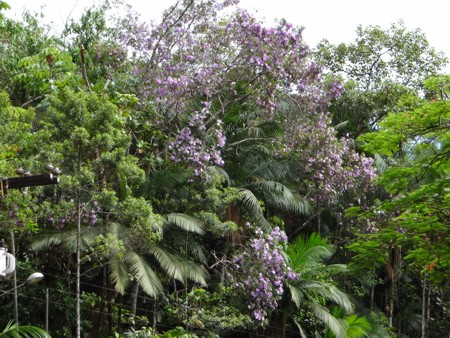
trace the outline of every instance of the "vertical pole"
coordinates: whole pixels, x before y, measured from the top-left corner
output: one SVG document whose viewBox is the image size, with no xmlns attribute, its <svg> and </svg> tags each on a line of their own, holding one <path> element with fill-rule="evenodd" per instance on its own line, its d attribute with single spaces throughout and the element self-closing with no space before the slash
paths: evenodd
<svg viewBox="0 0 450 338">
<path fill-rule="evenodd" d="M 18 297 L 17 282 L 17 278 L 16 269 L 14 269 L 13 273 L 13 277 L 14 297 L 14 307 L 15 323 L 18 324 Z M 15 247 L 15 238 L 14 231 L 12 228 L 10 232 L 11 240 L 11 253 L 14 257 L 16 256 Z"/>
<path fill-rule="evenodd" d="M 422 281 L 422 318 L 421 329 L 422 333 L 421 337 L 424 338 L 426 337 L 426 295 L 427 283 L 426 276 L 424 273 Z"/>
<path fill-rule="evenodd" d="M 76 269 L 76 338 L 81 338 L 81 314 L 80 307 L 81 309 L 80 286 L 80 276 L 81 254 L 81 214 L 80 197 L 80 193 L 78 189 L 77 198 L 77 228 L 76 251 L 77 260 Z"/>
<path fill-rule="evenodd" d="M 49 290 L 50 289 L 46 288 L 45 297 L 45 329 L 48 333 L 48 329 L 49 313 Z"/>
</svg>

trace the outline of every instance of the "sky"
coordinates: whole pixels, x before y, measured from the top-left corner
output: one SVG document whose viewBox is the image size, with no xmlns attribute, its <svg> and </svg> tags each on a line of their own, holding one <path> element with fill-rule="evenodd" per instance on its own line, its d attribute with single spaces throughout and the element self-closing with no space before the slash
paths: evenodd
<svg viewBox="0 0 450 338">
<path fill-rule="evenodd" d="M 392 24 L 402 19 L 408 29 L 420 28 L 430 43 L 437 51 L 441 51 L 450 58 L 450 40 L 447 27 L 450 4 L 449 0 L 378 0 L 374 1 L 350 0 L 241 0 L 240 7 L 245 8 L 259 18 L 270 24 L 276 19 L 284 18 L 295 25 L 304 27 L 304 40 L 313 48 L 321 39 L 326 39 L 335 44 L 343 42 L 347 43 L 353 41 L 356 36 L 355 30 L 359 24 L 365 27 L 371 25 L 378 25 L 386 29 Z M 24 8 L 33 11 L 39 11 L 43 5 L 46 21 L 52 21 L 56 27 L 62 27 L 68 18 L 78 19 L 84 8 L 97 2 L 92 0 L 5 0 L 12 8 L 6 15 L 19 17 Z M 164 9 L 174 1 L 167 0 L 125 0 L 145 19 L 158 19 Z"/>
</svg>

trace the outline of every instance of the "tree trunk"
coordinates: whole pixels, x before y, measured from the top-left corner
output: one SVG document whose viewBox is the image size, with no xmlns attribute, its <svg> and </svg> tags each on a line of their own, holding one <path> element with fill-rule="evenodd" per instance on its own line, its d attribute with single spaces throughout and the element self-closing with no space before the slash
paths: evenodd
<svg viewBox="0 0 450 338">
<path fill-rule="evenodd" d="M 117 323 L 118 330 L 117 330 L 120 335 L 122 332 L 122 325 L 121 327 L 122 321 L 122 313 L 123 297 L 121 293 L 119 297 L 120 299 L 119 306 L 118 310 Z M 112 331 L 112 326 L 110 331 L 111 333 Z M 112 312 L 111 315 L 112 317 Z"/>
<path fill-rule="evenodd" d="M 393 319 L 394 305 L 394 301 L 392 293 L 389 300 L 389 327 L 393 327 Z"/>
<path fill-rule="evenodd" d="M 286 336 L 286 331 L 287 315 L 287 311 L 285 308 L 282 313 L 282 324 L 281 322 L 282 327 L 282 331 L 281 338 L 285 338 Z"/>
<path fill-rule="evenodd" d="M 81 338 L 81 309 L 80 288 L 80 276 L 81 254 L 81 209 L 79 192 L 78 190 L 77 203 L 77 226 L 76 249 L 76 338 Z"/>
<path fill-rule="evenodd" d="M 158 305 L 157 298 L 154 298 L 153 301 L 153 319 L 153 332 L 156 332 L 157 316 L 157 311 L 159 311 L 159 307 Z"/>
<path fill-rule="evenodd" d="M 426 329 L 428 329 L 430 321 L 430 319 L 431 313 L 430 315 L 431 307 L 431 289 L 430 285 L 428 285 L 427 290 L 427 307 L 426 324 Z"/>
<path fill-rule="evenodd" d="M 139 283 L 136 281 L 135 280 L 133 287 L 131 296 L 130 313 L 131 324 L 131 328 L 134 329 L 135 323 L 135 319 L 137 307 L 137 302 L 139 290 Z"/>
<path fill-rule="evenodd" d="M 318 216 L 317 221 L 317 233 L 320 234 L 321 234 L 321 205 L 320 200 L 318 195 L 316 198 L 317 208 L 318 212 L 317 213 Z"/>
<path fill-rule="evenodd" d="M 370 305 L 370 310 L 373 311 L 374 300 L 375 292 L 376 275 L 374 271 L 373 276 L 373 281 L 371 287 Z"/>
<path fill-rule="evenodd" d="M 422 281 L 422 326 L 421 324 L 422 336 L 420 337 L 425 338 L 426 336 L 426 292 L 426 277 L 424 274 Z"/>
</svg>

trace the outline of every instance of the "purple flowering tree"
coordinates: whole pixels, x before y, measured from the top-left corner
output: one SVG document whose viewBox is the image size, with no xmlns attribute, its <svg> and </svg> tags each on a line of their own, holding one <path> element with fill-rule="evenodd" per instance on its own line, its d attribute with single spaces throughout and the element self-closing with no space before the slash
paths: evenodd
<svg viewBox="0 0 450 338">
<path fill-rule="evenodd" d="M 236 7 L 239 1 L 219 1 L 207 2 L 185 0 L 176 3 L 165 12 L 159 23 L 142 24 L 135 15 L 129 14 L 121 24 L 120 41 L 132 57 L 133 70 L 130 75 L 138 85 L 136 92 L 145 113 L 143 119 L 151 122 L 158 133 L 146 134 L 145 143 L 151 138 L 151 155 L 164 159 L 166 167 L 175 164 L 191 168 L 197 176 L 203 175 L 207 166 L 239 167 L 242 163 L 233 163 L 240 146 L 265 139 L 275 148 L 269 151 L 278 158 L 297 160 L 302 179 L 295 189 L 300 195 L 321 206 L 335 206 L 344 190 L 366 189 L 374 175 L 371 160 L 356 153 L 349 139 L 338 139 L 331 125 L 331 116 L 327 111 L 330 102 L 342 94 L 343 88 L 339 82 L 322 77 L 320 67 L 310 59 L 310 48 L 302 40 L 302 30 L 282 20 L 273 27 L 266 27 L 247 12 Z M 260 123 L 277 123 L 283 132 L 270 138 L 256 132 Z M 239 130 L 247 130 L 246 136 L 236 140 Z M 223 150 L 233 154 L 228 156 Z M 139 129 L 133 133 L 139 135 Z"/>
<path fill-rule="evenodd" d="M 287 241 L 287 236 L 279 227 L 275 227 L 271 233 L 265 234 L 260 228 L 256 228 L 254 236 L 249 241 L 242 251 L 234 256 L 232 262 L 232 266 L 233 270 L 230 274 L 231 281 L 236 288 L 245 295 L 246 304 L 252 316 L 257 323 L 262 325 L 267 324 L 273 310 L 277 309 L 285 291 L 286 283 L 297 278 L 297 274 L 290 268 L 283 251 Z"/>
<path fill-rule="evenodd" d="M 173 161 L 191 165 L 200 173 L 206 165 L 222 165 L 221 150 L 225 144 L 222 120 L 229 115 L 231 107 L 237 102 L 251 104 L 256 118 L 271 120 L 276 116 L 278 94 L 291 92 L 294 86 L 301 86 L 304 92 L 325 92 L 317 87 L 318 68 L 306 58 L 310 50 L 302 41 L 301 30 L 283 21 L 273 28 L 265 27 L 244 10 L 236 9 L 231 16 L 223 16 L 220 11 L 226 7 L 234 6 L 238 1 L 217 1 L 210 3 L 189 0 L 178 3 L 167 10 L 159 24 L 144 25 L 131 15 L 126 18 L 126 30 L 121 37 L 123 44 L 132 51 L 135 67 L 132 75 L 139 83 L 138 96 L 143 104 L 151 102 L 157 110 L 151 120 L 166 136 L 160 145 L 160 151 Z M 318 101 L 323 100 L 318 94 Z"/>
<path fill-rule="evenodd" d="M 332 206 L 336 205 L 342 192 L 351 190 L 357 194 L 371 189 L 371 182 L 375 175 L 375 170 L 373 164 L 373 160 L 359 154 L 353 150 L 354 147 L 352 139 L 344 137 L 339 140 L 336 136 L 336 132 L 331 125 L 330 114 L 326 113 L 321 113 L 314 117 L 315 123 L 307 124 L 300 126 L 295 126 L 298 128 L 291 141 L 291 148 L 286 152 L 292 155 L 297 156 L 303 167 L 302 168 L 307 178 L 308 191 L 312 201 L 319 202 L 327 206 Z M 363 195 L 358 197 L 362 199 Z"/>
</svg>

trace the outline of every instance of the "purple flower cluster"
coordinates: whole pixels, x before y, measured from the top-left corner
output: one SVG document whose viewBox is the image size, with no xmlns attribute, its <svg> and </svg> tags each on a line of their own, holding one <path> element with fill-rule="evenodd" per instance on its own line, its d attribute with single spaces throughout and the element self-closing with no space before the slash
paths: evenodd
<svg viewBox="0 0 450 338">
<path fill-rule="evenodd" d="M 132 15 L 122 22 L 124 34 L 120 37 L 124 49 L 129 50 L 135 64 L 132 74 L 140 84 L 137 94 L 141 102 L 152 101 L 158 111 L 152 122 L 168 137 L 172 161 L 192 163 L 199 174 L 207 163 L 221 163 L 220 148 L 226 143 L 220 127 L 220 121 L 227 112 L 226 108 L 244 96 L 246 101 L 257 106 L 258 117 L 273 119 L 277 107 L 276 96 L 281 91 L 289 92 L 298 83 L 302 83 L 311 90 L 315 90 L 319 71 L 317 65 L 308 61 L 309 49 L 303 42 L 301 29 L 281 20 L 275 27 L 266 27 L 244 10 L 236 9 L 231 15 L 219 17 L 222 10 L 239 2 L 235 0 L 218 0 L 210 2 L 196 1 L 179 2 L 168 10 L 160 23 L 142 24 Z M 206 122 L 196 103 L 200 99 L 209 102 L 210 113 Z M 205 140 L 204 135 L 212 137 L 211 141 Z M 318 95 L 324 91 L 316 89 Z"/>
<path fill-rule="evenodd" d="M 306 122 L 302 125 L 298 124 L 296 130 L 292 130 L 290 142 L 289 152 L 294 151 L 304 165 L 303 171 L 308 175 L 310 184 L 309 189 L 314 193 L 310 194 L 315 202 L 318 198 L 323 203 L 332 205 L 336 204 L 339 196 L 342 192 L 349 190 L 356 191 L 367 191 L 371 185 L 371 181 L 375 176 L 375 170 L 372 159 L 363 156 L 352 150 L 352 140 L 346 138 L 338 139 L 334 130 L 331 126 L 331 121 L 328 113 L 321 113 L 314 117 L 315 123 Z"/>
<path fill-rule="evenodd" d="M 47 215 L 47 221 L 53 224 L 54 227 L 59 230 L 63 229 L 67 224 L 73 224 L 77 221 L 78 213 L 76 205 L 70 196 L 63 196 L 59 199 L 58 203 L 61 207 L 55 213 L 51 213 Z M 101 211 L 100 205 L 96 200 L 91 203 L 80 203 L 80 219 L 82 224 L 89 225 L 95 225 L 98 221 L 98 216 Z"/>
<path fill-rule="evenodd" d="M 174 141 L 170 143 L 169 148 L 171 152 L 170 159 L 177 163 L 182 162 L 193 165 L 196 176 L 198 176 L 205 170 L 207 166 L 212 164 L 222 166 L 224 162 L 221 157 L 220 150 L 225 144 L 225 137 L 221 129 L 221 120 L 217 120 L 215 128 L 207 128 L 205 124 L 206 119 L 209 115 L 208 103 L 204 103 L 206 107 L 200 112 L 196 112 L 191 117 L 188 125 L 179 132 Z"/>
<path fill-rule="evenodd" d="M 248 298 L 248 307 L 251 312 L 253 317 L 257 322 L 262 323 L 266 320 L 271 311 L 278 307 L 278 302 L 281 298 L 284 292 L 284 285 L 287 281 L 296 279 L 297 275 L 288 265 L 283 255 L 283 246 L 287 241 L 286 234 L 277 226 L 270 234 L 265 235 L 261 229 L 256 229 L 255 237 L 251 239 L 247 248 L 241 253 L 235 256 L 233 260 L 235 271 L 231 277 L 236 287 L 242 290 Z"/>
<path fill-rule="evenodd" d="M 311 49 L 302 40 L 302 29 L 282 20 L 272 27 L 266 27 L 244 10 L 236 8 L 228 15 L 222 15 L 222 10 L 239 2 L 235 0 L 218 0 L 214 1 L 180 1 L 166 12 L 160 23 L 142 24 L 134 17 L 127 17 L 121 38 L 123 48 L 130 51 L 134 65 L 133 76 L 140 85 L 137 93 L 141 102 L 152 101 L 157 111 L 151 120 L 167 136 L 164 151 L 168 149 L 171 160 L 193 166 L 196 174 L 200 175 L 209 164 L 222 165 L 221 149 L 225 143 L 220 120 L 226 116 L 228 107 L 242 101 L 258 108 L 251 110 L 252 119 L 272 120 L 283 108 L 278 99 L 284 95 L 294 99 L 296 108 L 283 113 L 285 133 L 285 139 L 282 145 L 288 157 L 297 154 L 305 166 L 305 172 L 309 177 L 311 196 L 322 198 L 324 202 L 333 204 L 344 190 L 361 182 L 367 183 L 373 175 L 370 160 L 360 156 L 351 151 L 349 142 L 338 140 L 330 123 L 329 113 L 326 112 L 331 101 L 343 93 L 342 82 L 322 80 L 320 67 L 308 58 Z M 199 100 L 207 103 L 200 109 Z"/>
<path fill-rule="evenodd" d="M 14 223 L 15 226 L 20 228 L 24 226 L 24 223 L 22 219 L 21 220 L 19 214 L 16 209 L 15 211 L 9 211 L 8 214 L 10 218 Z"/>
</svg>

